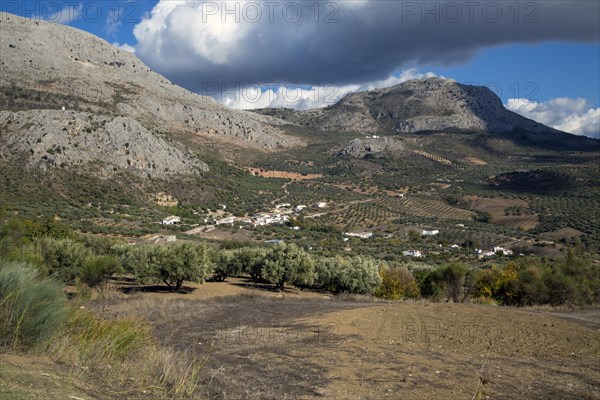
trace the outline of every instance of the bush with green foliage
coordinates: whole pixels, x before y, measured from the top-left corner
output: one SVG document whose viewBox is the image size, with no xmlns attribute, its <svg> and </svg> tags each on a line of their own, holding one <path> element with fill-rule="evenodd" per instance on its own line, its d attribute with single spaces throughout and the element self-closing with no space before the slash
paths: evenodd
<svg viewBox="0 0 600 400">
<path fill-rule="evenodd" d="M 385 263 L 370 257 L 360 256 L 352 257 L 340 270 L 339 281 L 339 290 L 345 292 L 365 294 L 373 294 L 377 288 L 381 285 L 382 281 L 380 270 L 387 268 Z"/>
<path fill-rule="evenodd" d="M 290 283 L 294 285 L 311 285 L 314 281 L 314 261 L 312 256 L 302 248 L 294 244 L 280 244 L 275 247 L 267 254 L 262 271 L 262 277 L 267 280 L 277 285 L 279 289 L 283 290 L 286 283 Z"/>
<path fill-rule="evenodd" d="M 489 269 L 478 271 L 475 277 L 473 288 L 474 295 L 492 298 L 504 305 L 523 306 L 537 304 L 549 304 L 553 305 L 568 304 L 591 304 L 600 300 L 600 267 L 589 259 L 574 256 L 570 253 L 564 260 L 545 262 L 533 256 L 512 261 L 503 267 L 493 267 Z"/>
<path fill-rule="evenodd" d="M 339 280 L 340 274 L 340 269 L 346 264 L 346 260 L 340 256 L 335 257 L 320 257 L 315 260 L 315 278 L 314 285 L 328 291 L 334 292 L 338 292 L 340 284 Z"/>
<path fill-rule="evenodd" d="M 52 239 L 42 239 L 40 243 L 42 256 L 47 267 L 50 277 L 57 279 L 65 283 L 70 284 L 74 283 L 76 278 L 80 277 L 86 262 L 92 256 L 92 252 L 81 243 L 70 239 L 62 239 L 58 240 Z"/>
<path fill-rule="evenodd" d="M 466 295 L 467 289 L 465 285 L 468 271 L 465 266 L 457 263 L 450 264 L 444 265 L 434 271 L 431 277 L 434 286 L 442 290 L 447 300 L 451 300 L 455 302 L 462 301 Z"/>
<path fill-rule="evenodd" d="M 80 277 L 82 281 L 92 288 L 97 288 L 102 292 L 106 291 L 110 279 L 114 274 L 123 271 L 119 259 L 115 256 L 104 256 L 98 256 L 88 259 L 84 266 Z"/>
<path fill-rule="evenodd" d="M 34 267 L 25 263 L 0 261 L 0 345 L 13 348 L 32 346 L 49 339 L 64 321 L 67 315 L 67 303 L 61 285 L 56 282 L 40 277 L 38 270 Z"/>
<path fill-rule="evenodd" d="M 108 236 L 103 236 L 86 234 L 80 236 L 80 241 L 84 244 L 86 248 L 90 249 L 94 254 L 99 255 L 115 255 L 115 249 L 126 244 L 124 240 L 120 238 Z"/>
</svg>

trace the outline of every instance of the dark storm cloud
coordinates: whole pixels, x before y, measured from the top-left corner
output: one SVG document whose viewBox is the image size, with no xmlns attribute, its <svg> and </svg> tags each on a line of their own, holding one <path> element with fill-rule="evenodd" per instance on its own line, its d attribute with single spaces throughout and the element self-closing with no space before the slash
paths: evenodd
<svg viewBox="0 0 600 400">
<path fill-rule="evenodd" d="M 384 78 L 402 66 L 429 63 L 448 64 L 466 61 L 480 50 L 493 46 L 514 43 L 535 43 L 549 41 L 598 42 L 600 37 L 600 1 L 544 1 L 528 2 L 498 1 L 440 1 L 428 2 L 384 1 L 308 2 L 274 1 L 268 2 L 226 2 L 172 1 L 160 1 L 151 14 L 134 29 L 137 40 L 136 52 L 146 63 L 185 87 L 198 91 L 211 82 L 226 84 L 233 91 L 235 83 L 264 82 L 289 82 L 311 84 L 334 83 L 338 84 L 361 83 Z"/>
</svg>

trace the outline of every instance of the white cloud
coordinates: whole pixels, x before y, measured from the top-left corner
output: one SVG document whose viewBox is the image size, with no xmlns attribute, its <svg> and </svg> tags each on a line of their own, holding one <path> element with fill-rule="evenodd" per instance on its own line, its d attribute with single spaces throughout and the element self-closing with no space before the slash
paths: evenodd
<svg viewBox="0 0 600 400">
<path fill-rule="evenodd" d="M 128 44 L 124 43 L 125 44 L 121 44 L 118 42 L 113 42 L 112 45 L 122 50 L 128 51 L 132 53 L 135 53 L 135 48 L 132 46 Z"/>
<path fill-rule="evenodd" d="M 408 69 L 397 75 L 392 75 L 385 79 L 362 84 L 346 85 L 339 86 L 335 85 L 319 85 L 308 87 L 301 87 L 297 85 L 284 84 L 278 85 L 274 84 L 266 85 L 246 85 L 233 88 L 222 93 L 218 93 L 214 95 L 217 100 L 232 108 L 241 109 L 274 108 L 291 108 L 302 110 L 325 107 L 335 103 L 345 96 L 351 93 L 393 86 L 409 80 L 437 76 L 432 73 L 421 73 L 414 69 Z"/>
<path fill-rule="evenodd" d="M 485 0 L 474 2 L 416 2 L 368 0 L 316 1 L 281 0 L 277 1 L 236 0 L 228 1 L 200 0 L 159 0 L 134 28 L 136 53 L 148 65 L 174 82 L 193 91 L 200 91 L 204 83 L 294 82 L 310 85 L 331 82 L 342 84 L 360 84 L 384 78 L 407 65 L 434 65 L 466 62 L 473 56 L 484 49 L 508 43 L 538 43 L 556 40 L 597 43 L 600 30 L 597 19 L 600 3 L 583 0 L 560 0 L 535 3 L 540 8 L 519 18 L 536 23 L 515 23 L 514 3 Z"/>
<path fill-rule="evenodd" d="M 65 6 L 60 10 L 54 13 L 44 16 L 43 19 L 49 22 L 61 24 L 69 24 L 77 20 L 82 18 L 83 5 L 84 4 L 80 3 L 76 6 Z"/>
<path fill-rule="evenodd" d="M 138 47 L 142 53 L 153 54 L 163 61 L 173 61 L 172 57 L 181 62 L 209 63 L 215 65 L 222 65 L 231 61 L 230 57 L 254 25 L 243 17 L 243 11 L 246 4 L 255 2 L 248 0 L 240 0 L 233 2 L 215 2 L 172 0 L 166 1 L 162 0 L 152 10 L 148 18 L 143 19 L 134 29 L 134 34 L 138 41 Z M 226 10 L 230 10 L 231 14 L 227 14 Z"/>
<path fill-rule="evenodd" d="M 592 108 L 585 99 L 581 98 L 574 99 L 570 98 L 557 98 L 542 102 L 538 102 L 526 99 L 509 99 L 505 106 L 510 110 L 541 123 L 563 131 L 578 135 L 583 135 L 595 138 L 600 138 L 600 108 Z"/>
</svg>

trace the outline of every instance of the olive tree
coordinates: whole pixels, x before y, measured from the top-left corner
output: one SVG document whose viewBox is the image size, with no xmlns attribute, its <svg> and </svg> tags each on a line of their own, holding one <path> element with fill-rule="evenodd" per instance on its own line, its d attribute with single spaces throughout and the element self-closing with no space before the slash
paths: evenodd
<svg viewBox="0 0 600 400">
<path fill-rule="evenodd" d="M 372 258 L 363 256 L 358 256 L 350 259 L 339 271 L 339 290 L 353 293 L 370 294 L 374 293 L 377 288 L 381 285 L 382 281 L 380 273 L 380 269 L 385 268 L 385 264 L 378 260 Z"/>
<path fill-rule="evenodd" d="M 132 246 L 123 247 L 118 250 L 122 260 L 124 269 L 133 274 L 139 283 L 163 282 L 173 290 L 179 291 L 185 281 L 202 282 L 209 278 L 213 273 L 214 267 L 209 248 L 204 244 L 188 243 L 174 246 L 158 245 Z"/>
<path fill-rule="evenodd" d="M 234 253 L 234 269 L 240 273 L 247 273 L 255 283 L 259 281 L 263 278 L 263 268 L 269 251 L 263 248 L 257 247 L 243 247 L 245 248 L 236 249 Z"/>
<path fill-rule="evenodd" d="M 214 266 L 208 248 L 205 244 L 198 245 L 196 244 L 187 243 L 182 245 L 170 246 L 156 246 L 162 249 L 152 255 L 150 263 L 156 272 L 158 278 L 173 290 L 180 291 L 184 281 L 199 282 L 203 282 L 212 275 Z"/>
<path fill-rule="evenodd" d="M 262 276 L 269 281 L 276 284 L 279 289 L 283 290 L 286 283 L 297 284 L 312 284 L 314 281 L 315 269 L 313 257 L 302 248 L 292 244 L 281 244 L 272 249 L 267 256 L 265 260 L 262 272 Z"/>
<path fill-rule="evenodd" d="M 232 250 L 222 249 L 217 252 L 214 258 L 215 259 L 214 272 L 212 278 L 212 280 L 219 282 L 223 282 L 227 277 L 240 275 L 243 270 L 239 262 L 236 257 L 237 252 Z"/>
</svg>

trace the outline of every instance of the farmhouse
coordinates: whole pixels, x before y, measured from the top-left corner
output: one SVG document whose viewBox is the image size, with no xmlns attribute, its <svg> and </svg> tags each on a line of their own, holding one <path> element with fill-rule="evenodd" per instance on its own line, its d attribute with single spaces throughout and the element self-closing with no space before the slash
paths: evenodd
<svg viewBox="0 0 600 400">
<path fill-rule="evenodd" d="M 265 244 L 272 245 L 276 245 L 283 244 L 284 242 L 284 241 L 280 239 L 277 239 L 273 240 L 269 240 L 264 242 Z"/>
<path fill-rule="evenodd" d="M 294 209 L 296 212 L 300 212 L 308 207 L 305 205 L 299 205 L 294 208 Z"/>
<path fill-rule="evenodd" d="M 478 255 L 480 259 L 487 257 L 493 257 L 499 255 L 505 256 L 509 256 L 513 254 L 513 251 L 500 246 L 496 246 L 491 250 L 486 251 L 481 249 L 476 249 L 475 251 L 477 255 Z"/>
<path fill-rule="evenodd" d="M 169 216 L 162 220 L 162 224 L 165 225 L 175 225 L 180 223 L 181 221 L 180 217 L 176 216 Z"/>
<path fill-rule="evenodd" d="M 406 251 L 403 251 L 403 255 L 406 256 L 418 258 L 424 257 L 421 251 L 417 250 L 410 250 Z"/>
<path fill-rule="evenodd" d="M 346 236 L 353 237 L 358 237 L 364 239 L 372 238 L 373 234 L 372 232 L 364 232 L 362 233 L 347 233 L 343 234 Z"/>
<path fill-rule="evenodd" d="M 218 225 L 229 224 L 233 224 L 235 221 L 235 217 L 226 217 L 228 218 L 223 218 L 217 221 L 216 224 Z"/>
<path fill-rule="evenodd" d="M 439 234 L 439 230 L 422 230 L 422 236 L 434 236 Z"/>
<path fill-rule="evenodd" d="M 327 207 L 327 203 L 325 202 L 318 202 L 314 204 L 314 207 L 317 208 L 325 208 Z"/>
</svg>

